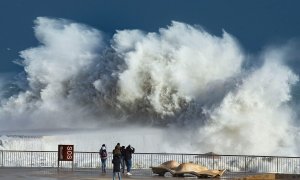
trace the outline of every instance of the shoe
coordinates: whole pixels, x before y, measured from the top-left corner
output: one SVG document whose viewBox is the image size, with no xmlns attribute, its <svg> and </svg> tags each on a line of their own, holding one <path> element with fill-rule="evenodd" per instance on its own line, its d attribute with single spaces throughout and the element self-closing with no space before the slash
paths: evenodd
<svg viewBox="0 0 300 180">
<path fill-rule="evenodd" d="M 129 172 L 127 172 L 127 174 L 128 176 L 133 175 Z"/>
</svg>

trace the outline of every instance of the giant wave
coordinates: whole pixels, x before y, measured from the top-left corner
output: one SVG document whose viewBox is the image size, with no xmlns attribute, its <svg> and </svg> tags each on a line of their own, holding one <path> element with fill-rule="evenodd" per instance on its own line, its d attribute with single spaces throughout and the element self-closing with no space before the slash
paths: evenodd
<svg viewBox="0 0 300 180">
<path fill-rule="evenodd" d="M 141 152 L 183 152 L 204 153 L 210 151 L 225 154 L 248 154 L 299 155 L 297 146 L 299 130 L 296 122 L 295 111 L 290 103 L 292 99 L 292 87 L 298 83 L 298 76 L 285 63 L 287 48 L 269 48 L 258 56 L 249 56 L 233 36 L 224 31 L 221 37 L 210 34 L 200 27 L 174 21 L 170 25 L 155 32 L 144 32 L 140 30 L 118 30 L 109 40 L 104 33 L 94 28 L 68 20 L 39 17 L 35 20 L 34 33 L 40 44 L 20 52 L 21 63 L 24 67 L 25 84 L 19 92 L 6 98 L 1 97 L 0 119 L 2 132 L 22 130 L 27 132 L 35 129 L 92 128 L 100 134 L 102 129 L 113 129 L 110 135 L 104 135 L 118 142 L 125 142 L 126 134 L 136 131 L 135 136 L 145 138 L 142 131 L 137 130 L 146 128 L 148 133 L 152 131 L 156 138 L 146 138 L 149 142 L 155 139 L 156 143 L 151 151 L 148 146 Z M 251 66 L 246 66 L 249 61 L 261 62 Z M 123 135 L 113 136 L 120 128 Z"/>
</svg>

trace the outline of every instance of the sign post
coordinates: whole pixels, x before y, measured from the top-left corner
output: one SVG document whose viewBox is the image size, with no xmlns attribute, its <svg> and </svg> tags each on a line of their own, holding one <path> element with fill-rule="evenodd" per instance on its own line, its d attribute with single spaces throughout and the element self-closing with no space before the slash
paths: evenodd
<svg viewBox="0 0 300 180">
<path fill-rule="evenodd" d="M 58 170 L 60 166 L 60 161 L 72 161 L 72 171 L 73 169 L 73 165 L 74 149 L 74 145 L 58 145 Z"/>
</svg>

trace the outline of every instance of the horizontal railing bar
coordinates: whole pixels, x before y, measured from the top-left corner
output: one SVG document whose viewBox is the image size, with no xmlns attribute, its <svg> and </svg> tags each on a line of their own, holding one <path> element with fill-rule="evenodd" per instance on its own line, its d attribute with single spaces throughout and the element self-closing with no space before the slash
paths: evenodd
<svg viewBox="0 0 300 180">
<path fill-rule="evenodd" d="M 249 157 L 265 157 L 278 158 L 276 157 L 281 158 L 300 158 L 300 157 L 294 156 L 281 156 L 269 155 L 271 156 L 265 155 L 235 155 L 221 154 L 217 154 L 213 155 L 209 154 L 198 154 L 182 153 L 141 153 L 137 152 L 134 154 L 139 154 L 152 155 L 150 154 L 155 155 L 190 155 L 199 156 L 197 155 L 206 156 L 216 156 L 214 157 L 222 156 L 227 157 L 225 156 L 232 157 L 246 157 L 244 156 Z M 77 151 L 73 151 L 76 153 L 100 153 L 98 152 L 91 152 Z M 112 152 L 107 152 L 110 153 Z"/>
<path fill-rule="evenodd" d="M 286 156 L 266 155 L 238 155 L 220 154 L 214 154 L 216 155 L 207 154 L 203 153 L 205 154 L 183 153 L 140 153 L 138 152 L 134 154 L 136 154 L 155 155 L 184 155 L 205 156 L 214 156 L 233 157 L 231 156 L 238 157 L 262 157 L 279 158 L 300 158 L 300 157 L 294 156 Z M 56 151 L 36 151 L 18 150 L 0 150 L 0 151 L 7 152 L 58 152 Z M 74 153 L 98 153 L 100 152 L 90 151 L 86 151 L 88 152 L 82 151 L 74 151 Z M 112 152 L 108 152 L 109 154 Z"/>
</svg>

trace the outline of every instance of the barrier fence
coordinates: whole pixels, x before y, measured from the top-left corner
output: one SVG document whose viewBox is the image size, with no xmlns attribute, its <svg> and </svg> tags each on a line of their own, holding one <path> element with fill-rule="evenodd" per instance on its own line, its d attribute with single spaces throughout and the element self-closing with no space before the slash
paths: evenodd
<svg viewBox="0 0 300 180">
<path fill-rule="evenodd" d="M 198 164 L 208 167 L 210 169 L 226 169 L 230 172 L 244 172 L 249 173 L 253 172 L 260 173 L 265 173 L 274 172 L 279 173 L 300 174 L 300 157 L 269 156 L 260 156 L 238 155 L 221 155 L 199 154 L 185 154 L 163 153 L 134 153 L 132 159 L 132 169 L 150 169 L 151 166 L 157 166 L 164 162 L 171 160 L 175 160 L 180 163 L 192 162 Z M 51 167 L 55 168 L 58 167 L 58 151 L 10 151 L 4 150 L 0 152 L 0 167 Z M 60 168 L 85 168 L 100 169 L 101 163 L 98 152 L 74 152 L 74 162 L 62 161 L 60 163 Z M 112 154 L 108 153 L 107 166 L 108 169 L 112 168 Z"/>
</svg>

